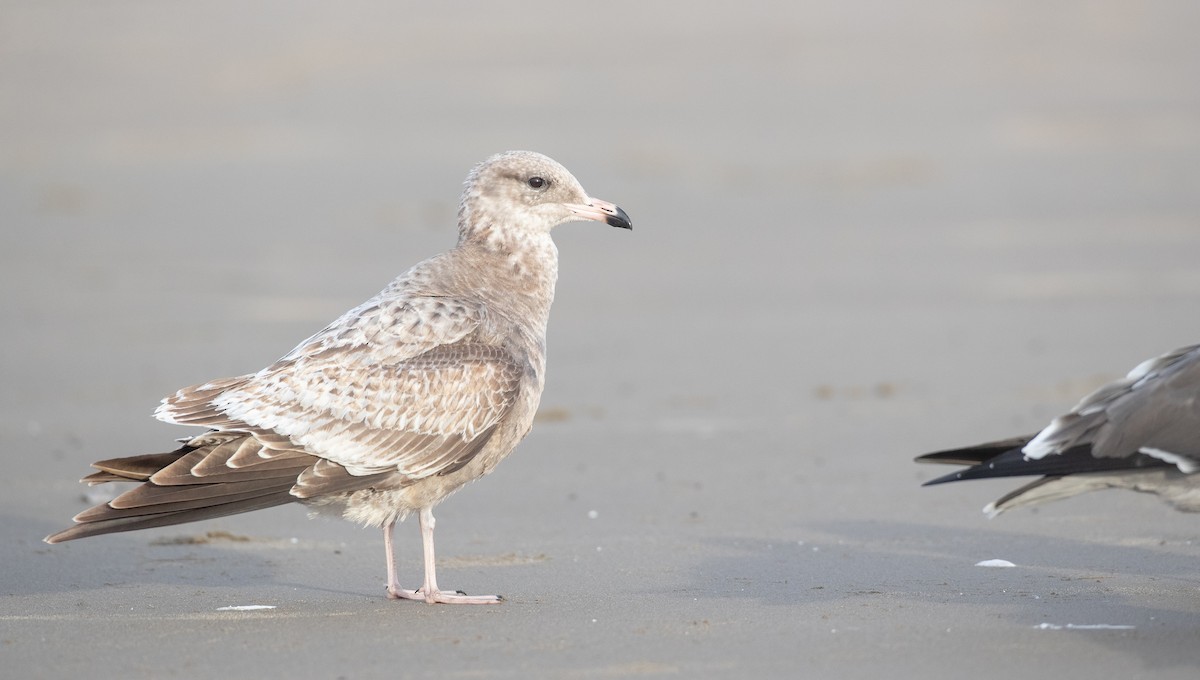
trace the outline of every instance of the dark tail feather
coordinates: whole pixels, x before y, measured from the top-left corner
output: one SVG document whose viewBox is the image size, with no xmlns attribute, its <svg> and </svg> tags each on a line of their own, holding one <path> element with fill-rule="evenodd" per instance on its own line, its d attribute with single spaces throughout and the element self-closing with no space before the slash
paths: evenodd
<svg viewBox="0 0 1200 680">
<path fill-rule="evenodd" d="M 198 485 L 164 488 L 146 484 L 132 490 L 107 503 L 96 506 L 76 515 L 74 521 L 81 523 L 98 521 L 121 517 L 162 514 L 172 512 L 222 506 L 241 501 L 287 493 L 294 483 L 294 477 L 286 479 L 264 480 L 230 484 Z M 134 493 L 141 493 L 144 502 L 136 502 L 125 497 Z"/>
<path fill-rule="evenodd" d="M 296 499 L 285 490 L 270 495 L 192 509 L 174 511 L 142 516 L 126 517 L 119 516 L 108 519 L 99 519 L 79 524 L 46 537 L 45 542 L 52 544 L 91 536 L 179 524 L 209 519 L 267 508 L 292 502 Z"/>
<path fill-rule="evenodd" d="M 97 483 L 104 481 L 146 481 L 152 475 L 196 449 L 186 445 L 173 452 L 156 454 L 151 454 L 104 460 L 93 463 L 91 466 L 101 471 L 85 477 L 82 481 Z"/>
<path fill-rule="evenodd" d="M 144 482 L 109 502 L 88 509 L 75 517 L 75 526 L 47 537 L 45 542 L 56 543 L 95 535 L 171 525 L 225 516 L 289 503 L 298 500 L 290 492 L 300 474 L 317 461 L 315 457 L 298 452 L 288 452 L 273 458 L 262 458 L 238 468 L 231 468 L 222 464 L 248 435 L 222 433 L 207 440 L 199 438 L 173 452 L 103 460 L 92 465 L 100 471 L 83 478 L 84 482 L 92 484 L 114 481 Z M 202 465 L 211 454 L 214 460 Z M 155 475 L 165 470 L 161 478 Z"/>
</svg>

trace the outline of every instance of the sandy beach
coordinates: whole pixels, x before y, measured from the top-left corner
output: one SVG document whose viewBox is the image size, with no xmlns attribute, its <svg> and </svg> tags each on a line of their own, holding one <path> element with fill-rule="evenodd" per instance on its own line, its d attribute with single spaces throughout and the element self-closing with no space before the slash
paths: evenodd
<svg viewBox="0 0 1200 680">
<path fill-rule="evenodd" d="M 7 676 L 29 678 L 625 678 L 1195 678 L 1200 664 L 1200 520 L 1140 494 L 1107 491 L 988 520 L 979 509 L 1018 483 L 998 481 L 919 487 L 944 471 L 911 462 L 920 453 L 1036 431 L 1091 390 L 1156 354 L 1200 340 L 1200 41 L 1200 6 L 1190 2 L 836 3 L 745 2 L 705 9 L 688 3 L 429 4 L 380 2 L 13 2 L 0 4 L 0 296 L 5 338 L 0 356 L 0 544 L 0 662 Z M 447 607 L 386 600 L 379 532 L 308 516 L 300 506 L 50 546 L 40 541 L 90 504 L 78 480 L 98 458 L 162 451 L 194 431 L 154 421 L 153 407 L 176 388 L 262 368 L 417 261 L 453 246 L 456 202 L 467 170 L 491 153 L 526 147 L 563 162 L 592 194 L 619 204 L 634 218 L 632 233 L 583 222 L 556 229 L 561 271 L 550 325 L 547 387 L 533 432 L 507 461 L 437 509 L 441 586 L 507 597 L 500 607 Z M 414 517 L 397 530 L 402 579 L 420 582 L 420 539 Z"/>
</svg>

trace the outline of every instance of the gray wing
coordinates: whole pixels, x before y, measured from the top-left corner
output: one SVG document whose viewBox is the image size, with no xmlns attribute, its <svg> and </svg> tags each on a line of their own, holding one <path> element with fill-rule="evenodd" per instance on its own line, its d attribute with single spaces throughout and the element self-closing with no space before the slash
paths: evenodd
<svg viewBox="0 0 1200 680">
<path fill-rule="evenodd" d="M 1086 397 L 1068 413 L 1057 418 L 1024 447 L 1024 452 L 1029 458 L 1038 459 L 1047 455 L 1061 453 L 1082 445 L 1090 445 L 1092 455 L 1102 458 L 1131 456 L 1140 452 L 1176 464 L 1184 472 L 1200 470 L 1200 344 L 1182 348 L 1142 363 L 1123 379 L 1105 386 Z"/>
</svg>

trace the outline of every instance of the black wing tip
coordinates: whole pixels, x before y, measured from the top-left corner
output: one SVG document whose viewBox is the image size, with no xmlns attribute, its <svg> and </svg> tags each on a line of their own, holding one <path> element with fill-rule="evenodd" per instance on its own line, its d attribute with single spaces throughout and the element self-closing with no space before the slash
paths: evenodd
<svg viewBox="0 0 1200 680">
<path fill-rule="evenodd" d="M 977 465 L 1009 452 L 1023 448 L 1035 435 L 1025 435 L 964 447 L 941 450 L 917 456 L 914 462 L 925 463 L 971 465 Z"/>
<path fill-rule="evenodd" d="M 938 485 L 950 482 L 959 481 L 964 479 L 964 471 L 959 471 L 952 473 L 923 482 L 920 486 L 924 487 Z"/>
<path fill-rule="evenodd" d="M 953 450 L 928 454 L 916 459 L 920 462 L 959 464 L 969 466 L 956 472 L 925 482 L 923 486 L 933 485 L 960 480 L 1035 476 L 1058 477 L 1076 474 L 1133 471 L 1174 465 L 1138 452 L 1119 457 L 1095 457 L 1089 444 L 1081 444 L 1067 450 L 1038 458 L 1028 458 L 1020 446 L 1003 450 L 998 447 L 984 450 L 1000 452 L 985 456 L 977 456 L 978 449 Z"/>
<path fill-rule="evenodd" d="M 914 458 L 914 462 L 922 464 L 944 464 L 973 465 L 981 463 L 988 458 L 969 454 L 971 449 L 955 449 L 924 454 Z"/>
</svg>

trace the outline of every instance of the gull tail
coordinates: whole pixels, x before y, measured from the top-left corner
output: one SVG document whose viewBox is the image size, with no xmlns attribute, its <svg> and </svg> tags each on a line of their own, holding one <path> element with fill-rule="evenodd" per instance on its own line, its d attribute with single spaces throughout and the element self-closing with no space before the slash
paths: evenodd
<svg viewBox="0 0 1200 680">
<path fill-rule="evenodd" d="M 260 443 L 247 433 L 210 433 L 194 439 L 173 452 L 103 460 L 92 464 L 98 471 L 80 480 L 91 485 L 112 482 L 142 482 L 138 486 L 105 503 L 86 510 L 75 517 L 76 525 L 43 539 L 51 544 L 97 535 L 192 522 L 286 504 L 297 500 L 290 492 L 298 476 L 317 461 L 313 456 L 298 452 L 265 451 Z"/>
</svg>

